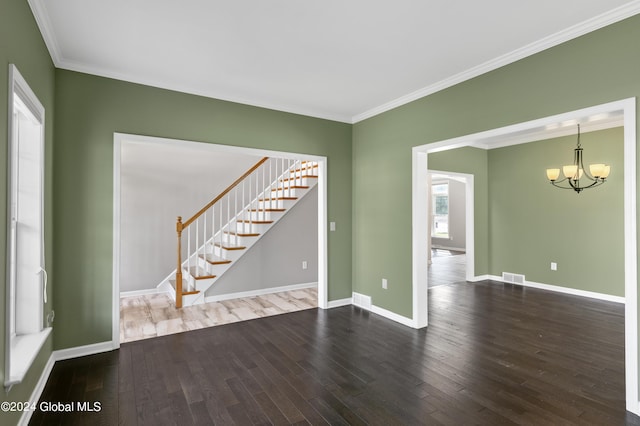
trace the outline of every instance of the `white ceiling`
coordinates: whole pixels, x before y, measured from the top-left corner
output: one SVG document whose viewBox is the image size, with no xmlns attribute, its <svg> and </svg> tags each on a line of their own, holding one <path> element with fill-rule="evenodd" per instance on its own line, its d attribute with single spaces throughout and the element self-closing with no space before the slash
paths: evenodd
<svg viewBox="0 0 640 426">
<path fill-rule="evenodd" d="M 463 0 L 327 0 L 321 1 L 287 0 L 108 0 L 28 0 L 56 67 L 226 100 L 351 123 L 359 121 L 640 12 L 640 0 L 487 0 L 483 1 Z"/>
</svg>

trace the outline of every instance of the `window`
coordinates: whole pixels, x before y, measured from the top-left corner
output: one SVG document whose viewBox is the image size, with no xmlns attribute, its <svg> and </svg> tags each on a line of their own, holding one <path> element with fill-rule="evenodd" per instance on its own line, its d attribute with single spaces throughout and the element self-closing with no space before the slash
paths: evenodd
<svg viewBox="0 0 640 426">
<path fill-rule="evenodd" d="M 432 237 L 439 238 L 449 238 L 449 185 L 446 181 L 442 183 L 434 183 L 432 186 L 432 215 L 433 219 L 432 226 Z"/>
<path fill-rule="evenodd" d="M 43 312 L 46 301 L 46 272 L 44 268 L 44 200 L 44 109 L 15 66 L 11 64 L 9 75 L 10 80 L 9 105 L 9 166 L 7 262 L 7 311 L 9 315 L 6 334 L 8 350 L 5 369 L 5 387 L 21 381 L 43 344 L 51 329 L 44 328 Z"/>
</svg>

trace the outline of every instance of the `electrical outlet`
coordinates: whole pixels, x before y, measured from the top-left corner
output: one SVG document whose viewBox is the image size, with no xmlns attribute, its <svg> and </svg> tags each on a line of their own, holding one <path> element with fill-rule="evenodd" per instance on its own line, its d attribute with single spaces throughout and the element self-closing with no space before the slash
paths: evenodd
<svg viewBox="0 0 640 426">
<path fill-rule="evenodd" d="M 330 231 L 335 231 L 336 229 L 336 223 L 334 222 L 330 222 Z"/>
<path fill-rule="evenodd" d="M 557 263 L 555 262 L 551 262 L 551 266 L 550 266 L 552 271 L 557 271 Z"/>
<path fill-rule="evenodd" d="M 55 316 L 55 312 L 53 309 L 52 312 L 51 310 L 47 316 L 47 322 L 50 327 L 53 323 Z"/>
<path fill-rule="evenodd" d="M 305 270 L 306 270 L 308 266 L 307 261 L 302 261 L 302 269 Z"/>
<path fill-rule="evenodd" d="M 388 283 L 387 279 L 383 278 L 382 281 L 382 287 L 383 289 L 387 289 L 388 287 Z"/>
</svg>

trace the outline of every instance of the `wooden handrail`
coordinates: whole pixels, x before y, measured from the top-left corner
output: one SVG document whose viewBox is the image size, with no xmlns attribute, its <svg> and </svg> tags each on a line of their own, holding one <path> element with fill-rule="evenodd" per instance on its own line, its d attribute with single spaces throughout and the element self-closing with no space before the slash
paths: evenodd
<svg viewBox="0 0 640 426">
<path fill-rule="evenodd" d="M 208 210 L 212 206 L 246 178 L 264 163 L 268 160 L 268 157 L 264 157 L 257 163 L 234 182 L 215 198 L 188 220 L 181 224 L 183 229 L 187 227 Z"/>
</svg>

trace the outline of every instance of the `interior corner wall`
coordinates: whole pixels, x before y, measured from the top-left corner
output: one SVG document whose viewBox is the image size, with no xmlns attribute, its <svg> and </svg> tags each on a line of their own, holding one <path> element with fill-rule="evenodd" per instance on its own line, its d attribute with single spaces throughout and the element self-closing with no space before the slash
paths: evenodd
<svg viewBox="0 0 640 426">
<path fill-rule="evenodd" d="M 15 64 L 20 72 L 45 108 L 45 237 L 46 267 L 50 277 L 53 270 L 52 219 L 52 194 L 53 146 L 54 123 L 55 74 L 52 62 L 29 7 L 27 1 L 4 1 L 0 15 L 0 110 L 0 166 L 0 218 L 0 260 L 0 276 L 6 277 L 7 205 L 8 131 L 8 77 L 9 64 Z M 52 338 L 49 337 L 40 351 L 22 383 L 13 386 L 10 392 L 2 391 L 2 401 L 28 401 L 52 352 Z M 4 383 L 5 365 L 5 353 L 4 348 L 6 324 L 6 295 L 4 289 L 0 293 L 0 340 L 3 348 L 0 352 L 0 380 Z M 16 424 L 22 413 L 17 411 L 11 412 L 1 411 L 0 416 L 0 424 Z M 49 297 L 44 309 L 45 316 L 53 307 L 52 289 L 57 284 L 53 278 L 49 280 Z M 54 324 L 53 334 L 57 333 L 58 325 Z"/>
<path fill-rule="evenodd" d="M 354 196 L 353 235 L 354 290 L 373 296 L 373 304 L 405 316 L 412 317 L 412 292 L 411 193 L 412 147 L 440 141 L 640 95 L 640 55 L 635 54 L 640 33 L 640 16 L 634 16 L 441 91 L 355 124 L 353 130 L 353 192 Z M 476 245 L 489 248 L 490 234 L 478 238 L 476 229 Z M 389 290 L 380 290 L 380 280 L 383 276 L 389 280 Z M 476 268 L 479 273 L 485 266 L 480 262 Z"/>
<path fill-rule="evenodd" d="M 329 301 L 351 296 L 351 125 L 228 102 L 58 69 L 56 73 L 56 149 L 54 157 L 56 190 L 56 203 L 54 207 L 56 282 L 61 284 L 56 289 L 56 319 L 60 332 L 55 335 L 54 344 L 56 350 L 112 340 L 112 284 L 113 188 L 113 133 L 117 132 L 322 156 L 327 157 L 328 179 L 328 219 L 338 223 L 337 231 L 328 234 L 328 287 Z"/>
</svg>

